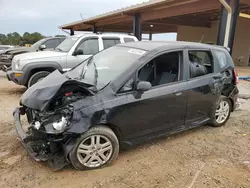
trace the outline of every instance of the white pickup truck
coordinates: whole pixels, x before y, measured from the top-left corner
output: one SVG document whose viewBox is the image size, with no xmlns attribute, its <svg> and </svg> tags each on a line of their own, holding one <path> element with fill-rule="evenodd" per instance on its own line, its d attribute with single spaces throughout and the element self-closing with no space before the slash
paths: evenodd
<svg viewBox="0 0 250 188">
<path fill-rule="evenodd" d="M 47 51 L 28 53 L 17 55 L 13 58 L 12 63 L 12 70 L 7 72 L 7 76 L 8 80 L 15 82 L 16 84 L 23 85 L 29 87 L 45 77 L 52 72 L 57 69 L 62 72 L 69 70 L 86 59 L 100 51 L 120 43 L 132 42 L 137 41 L 136 37 L 124 34 L 96 34 L 91 33 L 87 34 L 69 36 L 53 51 Z"/>
</svg>

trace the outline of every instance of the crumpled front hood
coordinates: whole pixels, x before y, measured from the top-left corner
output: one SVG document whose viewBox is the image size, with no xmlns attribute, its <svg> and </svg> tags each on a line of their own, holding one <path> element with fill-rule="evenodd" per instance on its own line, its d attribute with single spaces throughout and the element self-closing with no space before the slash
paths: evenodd
<svg viewBox="0 0 250 188">
<path fill-rule="evenodd" d="M 5 54 L 13 54 L 13 55 L 24 52 L 28 52 L 32 51 L 32 48 L 22 47 L 18 47 L 20 48 L 12 48 L 5 51 Z"/>
<path fill-rule="evenodd" d="M 68 78 L 63 74 L 62 74 L 57 70 L 52 73 L 39 82 L 35 84 L 27 90 L 25 92 L 22 96 L 20 100 L 20 103 L 25 106 L 34 109 L 39 110 L 43 110 L 45 107 L 60 88 L 62 84 L 68 80 Z"/>
<path fill-rule="evenodd" d="M 52 58 L 57 57 L 64 56 L 67 54 L 63 52 L 51 51 L 39 51 L 41 52 L 36 52 L 26 53 L 15 56 L 15 60 L 27 60 L 34 59 L 47 58 L 45 59 L 49 58 Z"/>
<path fill-rule="evenodd" d="M 75 82 L 81 83 L 85 85 L 86 86 L 91 86 L 91 84 L 85 83 L 72 79 L 69 78 L 67 73 L 62 74 L 57 70 L 54 71 L 54 72 L 49 75 L 39 82 L 35 84 L 27 90 L 26 91 L 22 96 L 20 100 L 21 105 L 23 105 L 29 108 L 41 111 L 43 111 L 53 98 L 65 82 L 72 82 L 72 84 Z"/>
</svg>

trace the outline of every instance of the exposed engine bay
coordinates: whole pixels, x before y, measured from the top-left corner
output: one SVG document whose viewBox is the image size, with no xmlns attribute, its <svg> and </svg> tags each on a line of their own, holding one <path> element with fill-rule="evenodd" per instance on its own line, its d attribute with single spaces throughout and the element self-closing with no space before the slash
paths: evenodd
<svg viewBox="0 0 250 188">
<path fill-rule="evenodd" d="M 24 112 L 22 113 L 26 113 L 29 124 L 28 133 L 29 136 L 27 145 L 34 153 L 38 161 L 48 161 L 50 167 L 54 169 L 58 170 L 64 167 L 68 163 L 66 158 L 64 157 L 65 153 L 64 152 L 65 144 L 78 135 L 74 135 L 66 132 L 71 126 L 71 122 L 74 110 L 73 103 L 79 100 L 83 99 L 91 93 L 86 89 L 77 85 L 69 85 L 68 87 L 64 87 L 60 89 L 48 104 L 45 110 L 42 111 L 29 108 L 24 106 L 23 108 Z"/>
</svg>

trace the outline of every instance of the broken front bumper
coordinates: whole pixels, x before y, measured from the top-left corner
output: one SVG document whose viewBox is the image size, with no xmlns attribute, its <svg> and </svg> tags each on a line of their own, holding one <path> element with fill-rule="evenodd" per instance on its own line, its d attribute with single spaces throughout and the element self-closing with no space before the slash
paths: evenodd
<svg viewBox="0 0 250 188">
<path fill-rule="evenodd" d="M 28 153 L 31 157 L 33 159 L 36 161 L 44 161 L 48 160 L 48 157 L 40 156 L 32 150 L 31 145 L 30 147 L 29 142 L 31 139 L 31 135 L 30 135 L 24 131 L 20 120 L 20 115 L 24 115 L 25 113 L 24 108 L 20 107 L 18 108 L 16 108 L 13 114 L 15 123 L 16 131 L 19 138 L 22 144 L 27 151 Z"/>
<path fill-rule="evenodd" d="M 47 161 L 49 167 L 55 170 L 60 170 L 69 163 L 68 157 L 67 157 L 69 153 L 75 145 L 76 137 L 70 134 L 63 135 L 57 135 L 49 134 L 36 130 L 31 126 L 27 132 L 25 132 L 21 123 L 21 115 L 27 114 L 27 119 L 31 118 L 28 110 L 24 107 L 16 108 L 13 114 L 15 122 L 16 131 L 20 141 L 32 159 L 36 161 Z"/>
</svg>

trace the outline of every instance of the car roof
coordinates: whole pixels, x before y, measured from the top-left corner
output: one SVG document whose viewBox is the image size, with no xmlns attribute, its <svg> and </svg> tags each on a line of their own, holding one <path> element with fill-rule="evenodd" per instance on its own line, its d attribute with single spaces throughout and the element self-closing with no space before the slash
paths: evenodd
<svg viewBox="0 0 250 188">
<path fill-rule="evenodd" d="M 46 37 L 43 39 L 53 39 L 57 38 L 62 39 L 67 37 L 65 36 L 66 37 L 61 36 L 59 37 Z"/>
<path fill-rule="evenodd" d="M 151 51 L 155 49 L 163 47 L 166 49 L 187 48 L 185 47 L 194 48 L 213 49 L 219 49 L 226 50 L 224 47 L 220 46 L 213 45 L 209 44 L 199 43 L 192 42 L 174 41 L 141 41 L 137 42 L 127 43 L 118 44 L 118 46 L 128 47 L 131 48 L 135 48 L 140 49 L 146 51 Z"/>
</svg>

